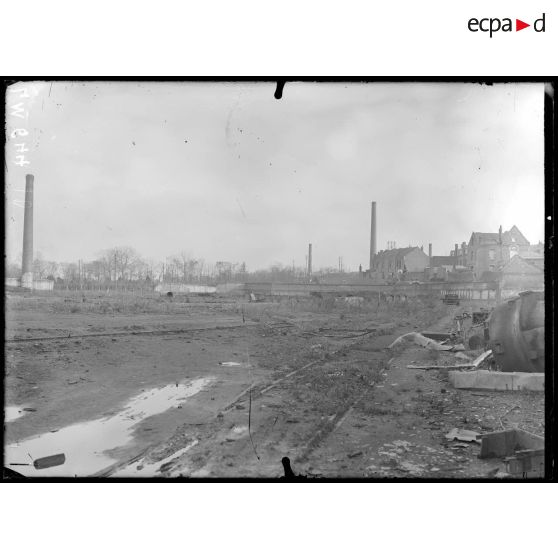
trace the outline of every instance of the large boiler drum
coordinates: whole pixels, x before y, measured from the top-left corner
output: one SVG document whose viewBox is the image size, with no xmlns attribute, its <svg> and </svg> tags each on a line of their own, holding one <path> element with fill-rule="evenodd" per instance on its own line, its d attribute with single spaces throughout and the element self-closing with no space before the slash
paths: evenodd
<svg viewBox="0 0 558 558">
<path fill-rule="evenodd" d="M 544 372 L 544 343 L 545 323 L 544 292 L 536 292 L 528 291 L 500 304 L 493 309 L 488 320 L 488 346 L 492 350 L 498 369 L 505 372 Z"/>
</svg>

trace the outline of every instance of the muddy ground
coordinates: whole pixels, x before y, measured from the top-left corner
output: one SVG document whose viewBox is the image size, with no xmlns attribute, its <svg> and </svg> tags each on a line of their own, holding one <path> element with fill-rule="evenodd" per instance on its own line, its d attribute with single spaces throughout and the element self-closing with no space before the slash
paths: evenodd
<svg viewBox="0 0 558 558">
<path fill-rule="evenodd" d="M 252 303 L 240 298 L 204 297 L 176 298 L 98 293 L 47 293 L 39 295 L 12 293 L 6 299 L 6 349 L 5 404 L 9 413 L 5 427 L 5 464 L 27 476 L 52 476 L 281 477 L 281 457 L 290 456 L 294 471 L 312 478 L 347 477 L 505 477 L 505 468 L 500 460 L 478 460 L 479 444 L 447 441 L 444 434 L 456 427 L 483 433 L 515 426 L 544 435 L 544 397 L 542 393 L 456 391 L 448 383 L 446 370 L 409 370 L 408 363 L 455 362 L 456 357 L 408 344 L 393 352 L 386 347 L 401 334 L 425 329 L 447 331 L 453 327 L 453 316 L 465 308 L 444 306 L 439 300 L 411 300 L 393 303 L 373 301 L 354 306 L 341 299 L 289 299 Z M 32 460 L 62 451 L 66 458 L 65 465 L 35 470 Z"/>
</svg>

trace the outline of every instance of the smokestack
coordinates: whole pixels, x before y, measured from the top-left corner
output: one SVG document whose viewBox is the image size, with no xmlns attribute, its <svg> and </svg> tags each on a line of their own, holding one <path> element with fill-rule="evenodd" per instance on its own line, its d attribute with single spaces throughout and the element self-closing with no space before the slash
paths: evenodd
<svg viewBox="0 0 558 558">
<path fill-rule="evenodd" d="M 307 270 L 309 277 L 312 273 L 312 245 L 310 242 L 308 249 L 308 270 Z"/>
<path fill-rule="evenodd" d="M 376 202 L 371 202 L 371 216 L 370 251 L 370 257 L 369 268 L 372 269 L 374 256 L 376 255 Z"/>
<path fill-rule="evenodd" d="M 456 243 L 455 242 L 454 260 L 453 268 L 455 272 L 455 270 L 458 263 L 458 244 Z"/>
<path fill-rule="evenodd" d="M 29 174 L 26 177 L 24 216 L 23 246 L 22 267 L 21 287 L 33 288 L 33 192 L 34 176 Z"/>
<path fill-rule="evenodd" d="M 432 243 L 429 243 L 428 251 L 429 263 L 429 267 L 433 266 L 432 265 Z"/>
</svg>

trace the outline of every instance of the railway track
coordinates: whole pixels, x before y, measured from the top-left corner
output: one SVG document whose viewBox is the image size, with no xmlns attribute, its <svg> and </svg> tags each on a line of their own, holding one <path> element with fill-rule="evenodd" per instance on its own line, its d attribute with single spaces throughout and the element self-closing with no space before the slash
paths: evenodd
<svg viewBox="0 0 558 558">
<path fill-rule="evenodd" d="M 318 364 L 326 361 L 326 357 L 324 357 L 310 362 L 303 366 L 291 371 L 274 381 L 263 383 L 263 382 L 250 386 L 244 390 L 231 402 L 220 411 L 218 416 L 230 412 L 238 404 L 251 394 L 252 401 L 258 398 L 295 375 Z M 381 335 L 390 333 L 396 325 L 391 323 L 378 326 L 377 328 L 372 329 L 366 333 L 358 336 L 355 341 L 345 343 L 330 354 L 335 355 L 344 351 L 364 341 L 369 335 L 376 334 Z"/>
<path fill-rule="evenodd" d="M 69 334 L 66 336 L 50 336 L 26 338 L 13 338 L 5 339 L 5 343 L 23 343 L 28 342 L 57 341 L 62 341 L 70 339 L 74 340 L 79 339 L 97 337 L 107 337 L 149 335 L 181 334 L 185 333 L 211 330 L 234 329 L 249 326 L 258 325 L 258 322 L 248 322 L 240 324 L 214 326 L 198 328 L 187 328 L 159 330 L 118 331 L 112 332 L 105 332 L 89 333 L 74 335 Z"/>
</svg>

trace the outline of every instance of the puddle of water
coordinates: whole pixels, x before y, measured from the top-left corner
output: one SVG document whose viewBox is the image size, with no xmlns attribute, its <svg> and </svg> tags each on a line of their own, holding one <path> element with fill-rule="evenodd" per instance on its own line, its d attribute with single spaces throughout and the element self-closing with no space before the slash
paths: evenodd
<svg viewBox="0 0 558 558">
<path fill-rule="evenodd" d="M 232 361 L 227 361 L 229 362 L 220 362 L 219 365 L 223 367 L 238 367 L 251 368 L 251 365 Z"/>
<path fill-rule="evenodd" d="M 233 427 L 232 427 L 225 439 L 229 441 L 232 441 L 237 440 L 243 437 L 244 435 L 248 433 L 248 427 L 246 426 L 235 426 Z"/>
<path fill-rule="evenodd" d="M 152 463 L 147 463 L 143 460 L 130 464 L 110 475 L 112 477 L 151 477 L 156 476 L 162 466 L 178 458 L 184 454 L 197 444 L 198 440 L 195 440 L 182 449 L 159 461 Z"/>
<path fill-rule="evenodd" d="M 48 433 L 5 446 L 5 462 L 8 467 L 27 476 L 82 476 L 93 475 L 114 464 L 118 461 L 107 455 L 107 451 L 124 446 L 132 440 L 134 427 L 143 420 L 151 416 L 162 413 L 176 406 L 182 401 L 203 389 L 214 378 L 200 378 L 185 384 L 172 384 L 144 392 L 128 401 L 124 409 L 114 416 L 76 424 Z M 64 453 L 67 459 L 63 465 L 37 471 L 31 464 L 32 460 L 58 453 Z M 29 463 L 31 466 L 11 466 L 10 463 Z"/>
<path fill-rule="evenodd" d="M 27 414 L 23 409 L 23 407 L 19 406 L 7 406 L 4 411 L 5 413 L 5 422 L 11 422 L 16 420 Z"/>
</svg>

